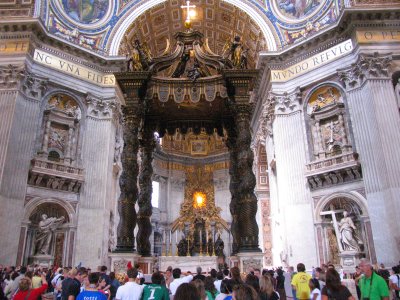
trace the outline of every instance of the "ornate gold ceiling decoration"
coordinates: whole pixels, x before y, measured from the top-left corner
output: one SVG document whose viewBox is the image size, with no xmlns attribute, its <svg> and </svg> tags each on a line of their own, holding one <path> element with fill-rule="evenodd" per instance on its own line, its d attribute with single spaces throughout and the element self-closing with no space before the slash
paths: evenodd
<svg viewBox="0 0 400 300">
<path fill-rule="evenodd" d="M 229 152 L 225 145 L 224 138 L 219 136 L 216 132 L 210 135 L 207 134 L 203 128 L 201 133 L 196 136 L 190 128 L 188 134 L 183 134 L 177 129 L 174 135 L 165 135 L 162 141 L 162 149 L 166 152 L 172 154 L 188 156 L 199 157 L 203 157 L 209 155 L 216 155 Z"/>
<path fill-rule="evenodd" d="M 257 57 L 257 53 L 266 49 L 266 42 L 260 29 L 250 17 L 245 12 L 234 6 L 220 0 L 195 0 L 190 3 L 195 5 L 196 16 L 191 17 L 193 30 L 196 30 L 204 34 L 204 38 L 208 40 L 208 45 L 212 52 L 222 55 L 224 46 L 228 40 L 230 41 L 236 36 L 241 36 L 246 50 L 248 47 L 248 68 L 254 68 Z M 174 34 L 179 31 L 185 31 L 184 24 L 186 17 L 186 11 L 180 7 L 184 3 L 179 0 L 171 0 L 160 4 L 144 13 L 132 23 L 120 48 L 120 54 L 123 55 L 130 51 L 126 41 L 132 42 L 137 39 L 141 41 L 146 41 L 151 52 L 156 56 L 161 55 L 167 47 L 167 41 L 174 42 Z"/>
</svg>

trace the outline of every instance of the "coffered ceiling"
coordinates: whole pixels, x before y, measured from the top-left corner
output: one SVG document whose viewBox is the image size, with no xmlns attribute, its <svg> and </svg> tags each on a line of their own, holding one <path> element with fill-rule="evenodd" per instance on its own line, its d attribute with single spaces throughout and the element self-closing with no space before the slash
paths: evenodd
<svg viewBox="0 0 400 300">
<path fill-rule="evenodd" d="M 197 5 L 194 9 L 196 16 L 192 17 L 193 29 L 201 32 L 208 41 L 210 48 L 214 53 L 221 54 L 226 41 L 237 35 L 240 36 L 245 47 L 249 49 L 248 53 L 249 67 L 254 67 L 257 60 L 257 54 L 259 51 L 266 50 L 266 43 L 261 31 L 255 23 L 246 13 L 234 6 L 220 0 L 192 0 L 190 5 Z M 136 39 L 147 43 L 153 55 L 159 55 L 165 50 L 168 38 L 171 43 L 171 48 L 174 49 L 175 41 L 173 36 L 176 32 L 185 30 L 184 25 L 184 21 L 186 18 L 186 10 L 180 7 L 184 4 L 184 0 L 171 0 L 162 3 L 145 12 L 131 24 L 128 30 L 120 48 L 120 55 L 127 54 L 127 49 L 126 42 Z"/>
</svg>

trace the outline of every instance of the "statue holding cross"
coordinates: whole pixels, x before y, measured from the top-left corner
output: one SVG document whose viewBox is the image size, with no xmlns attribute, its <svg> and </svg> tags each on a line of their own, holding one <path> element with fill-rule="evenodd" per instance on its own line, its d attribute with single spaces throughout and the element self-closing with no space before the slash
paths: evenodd
<svg viewBox="0 0 400 300">
<path fill-rule="evenodd" d="M 347 251 L 360 252 L 361 250 L 359 245 L 362 244 L 357 235 L 356 228 L 352 219 L 348 216 L 348 212 L 342 209 L 338 210 L 333 210 L 321 212 L 321 215 L 331 215 L 339 249 L 340 253 Z M 338 222 L 336 218 L 336 213 L 343 213 L 343 218 Z"/>
</svg>

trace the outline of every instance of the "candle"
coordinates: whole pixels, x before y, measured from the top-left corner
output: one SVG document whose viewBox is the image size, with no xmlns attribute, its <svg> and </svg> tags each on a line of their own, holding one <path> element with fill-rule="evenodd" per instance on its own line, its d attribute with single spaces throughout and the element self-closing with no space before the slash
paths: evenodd
<svg viewBox="0 0 400 300">
<path fill-rule="evenodd" d="M 172 230 L 170 230 L 169 239 L 170 245 L 172 242 Z"/>
<path fill-rule="evenodd" d="M 165 245 L 166 241 L 166 232 L 167 231 L 163 230 L 163 242 Z"/>
<path fill-rule="evenodd" d="M 178 244 L 178 230 L 175 231 L 176 235 L 175 233 L 176 239 L 176 244 Z"/>
<path fill-rule="evenodd" d="M 206 229 L 206 243 L 208 243 L 208 231 Z"/>
</svg>

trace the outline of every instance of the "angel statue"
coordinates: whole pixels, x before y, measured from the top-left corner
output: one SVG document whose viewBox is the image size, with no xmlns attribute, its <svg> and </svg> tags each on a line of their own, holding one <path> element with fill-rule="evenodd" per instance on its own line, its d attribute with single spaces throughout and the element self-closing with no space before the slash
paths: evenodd
<svg viewBox="0 0 400 300">
<path fill-rule="evenodd" d="M 50 246 L 53 236 L 54 231 L 62 224 L 65 218 L 63 216 L 59 218 L 49 217 L 45 214 L 41 215 L 42 220 L 38 223 L 39 229 L 36 235 L 35 240 L 36 249 L 35 254 L 40 254 L 49 255 Z"/>
<path fill-rule="evenodd" d="M 234 68 L 243 69 L 247 69 L 247 55 L 248 49 L 244 49 L 244 48 L 242 44 L 240 36 L 235 36 L 233 42 L 230 42 L 227 40 L 223 48 L 223 52 L 222 56 L 224 57 L 228 57 L 232 63 L 232 64 Z"/>
</svg>

